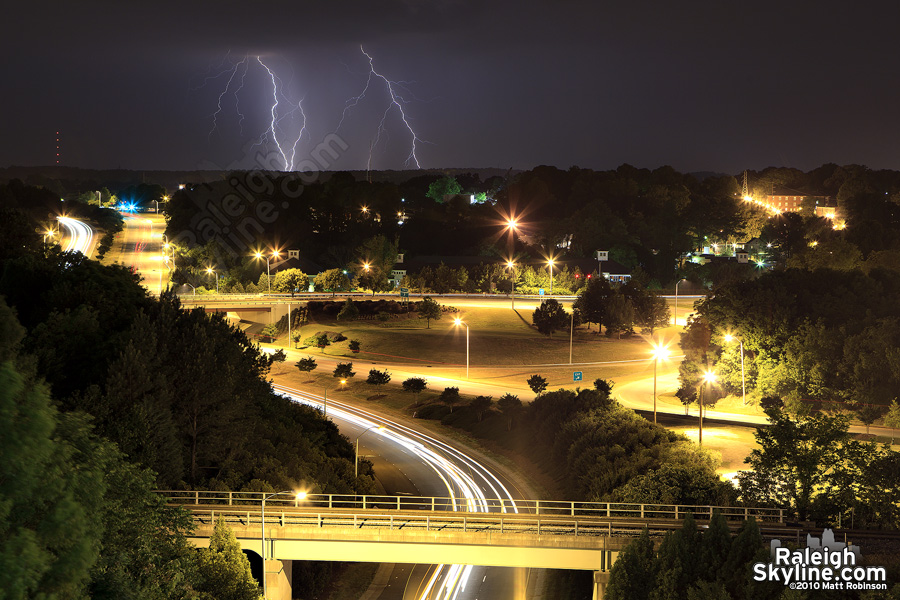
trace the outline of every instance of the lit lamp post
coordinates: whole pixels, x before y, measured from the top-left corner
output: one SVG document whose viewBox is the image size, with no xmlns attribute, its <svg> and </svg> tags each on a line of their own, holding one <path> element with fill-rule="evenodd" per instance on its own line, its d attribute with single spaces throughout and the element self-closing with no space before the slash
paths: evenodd
<svg viewBox="0 0 900 600">
<path fill-rule="evenodd" d="M 675 284 L 675 305 L 673 315 L 673 325 L 677 326 L 677 318 L 678 296 L 678 285 L 682 282 L 686 280 L 682 278 Z"/>
<path fill-rule="evenodd" d="M 356 438 L 355 445 L 356 450 L 355 455 L 355 476 L 358 477 L 358 471 L 359 449 L 359 440 L 364 434 L 373 429 L 382 431 L 386 428 L 383 426 L 379 426 L 373 425 L 368 428 L 364 431 Z"/>
<path fill-rule="evenodd" d="M 699 408 L 699 430 L 698 443 L 702 446 L 703 417 L 703 385 L 710 385 L 716 382 L 717 379 L 716 374 L 710 371 L 705 371 L 703 378 L 703 383 L 701 384 Z"/>
<path fill-rule="evenodd" d="M 262 554 L 262 567 L 263 575 L 262 579 L 263 597 L 266 598 L 266 559 L 265 522 L 265 501 L 275 496 L 286 494 L 290 494 L 294 496 L 297 502 L 304 500 L 308 494 L 302 491 L 298 492 L 294 490 L 285 490 L 264 496 L 261 504 Z"/>
<path fill-rule="evenodd" d="M 548 261 L 550 277 L 550 294 L 552 297 L 553 291 L 553 272 L 554 258 L 549 258 Z"/>
<path fill-rule="evenodd" d="M 217 295 L 219 293 L 219 289 L 218 276 L 217 272 L 210 267 L 206 269 L 207 274 L 211 274 L 215 275 L 216 285 L 216 291 Z"/>
<path fill-rule="evenodd" d="M 653 407 L 654 423 L 657 423 L 657 368 L 659 360 L 665 360 L 670 354 L 668 347 L 657 343 L 653 348 L 654 369 L 653 390 Z"/>
<path fill-rule="evenodd" d="M 739 339 L 740 346 L 741 362 L 742 391 L 742 404 L 746 405 L 745 388 L 745 378 L 744 357 L 743 344 L 742 339 Z M 724 336 L 724 340 L 729 343 L 738 338 L 736 338 L 730 334 L 727 334 Z"/>
<path fill-rule="evenodd" d="M 264 254 L 260 252 L 256 252 L 255 257 L 257 260 L 265 258 L 267 265 L 267 275 L 268 293 L 271 294 L 271 285 L 270 262 L 270 256 Z M 279 257 L 279 252 L 274 250 L 271 254 L 271 257 Z"/>
<path fill-rule="evenodd" d="M 47 229 L 43 235 L 44 241 L 44 246 L 46 250 L 47 244 L 47 242 L 48 238 L 52 238 L 55 234 L 55 232 L 51 229 Z"/>
<path fill-rule="evenodd" d="M 459 318 L 455 318 L 453 323 L 457 326 L 463 325 L 466 329 L 466 378 L 469 379 L 469 328 L 467 324 Z"/>
<path fill-rule="evenodd" d="M 511 261 L 507 261 L 507 268 L 512 271 L 512 289 L 511 298 L 512 308 L 514 311 L 514 297 L 515 293 L 516 273 L 515 267 L 516 267 L 515 263 Z"/>
</svg>

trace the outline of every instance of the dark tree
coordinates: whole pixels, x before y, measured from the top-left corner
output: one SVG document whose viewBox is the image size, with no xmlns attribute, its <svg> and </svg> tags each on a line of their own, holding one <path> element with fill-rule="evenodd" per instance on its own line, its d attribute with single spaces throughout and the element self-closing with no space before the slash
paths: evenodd
<svg viewBox="0 0 900 600">
<path fill-rule="evenodd" d="M 548 385 L 547 379 L 537 374 L 534 374 L 528 378 L 527 383 L 530 388 L 536 395 L 540 395 L 542 393 L 547 389 Z"/>
<path fill-rule="evenodd" d="M 418 308 L 419 318 L 426 320 L 426 327 L 430 329 L 430 320 L 439 320 L 441 317 L 441 305 L 431 298 L 426 296 L 423 299 Z"/>
<path fill-rule="evenodd" d="M 459 392 L 459 388 L 454 386 L 455 387 L 446 387 L 441 393 L 439 397 L 440 400 L 450 406 L 451 414 L 453 410 L 453 405 L 461 401 L 461 397 Z"/>
<path fill-rule="evenodd" d="M 552 337 L 552 332 L 565 328 L 569 325 L 569 316 L 556 299 L 550 299 L 542 302 L 540 306 L 534 310 L 532 317 L 533 323 L 540 333 Z"/>
<path fill-rule="evenodd" d="M 375 369 L 370 369 L 366 382 L 366 383 L 376 385 L 385 385 L 391 380 L 391 376 L 387 370 L 382 371 Z"/>
<path fill-rule="evenodd" d="M 492 406 L 492 397 L 490 396 L 479 395 L 471 401 L 469 405 L 472 410 L 476 412 L 480 422 L 483 418 L 483 414 Z"/>
<path fill-rule="evenodd" d="M 315 359 L 311 356 L 307 356 L 307 357 L 299 360 L 295 365 L 301 372 L 311 372 L 317 368 L 317 363 Z"/>
<path fill-rule="evenodd" d="M 514 419 L 522 412 L 523 405 L 518 396 L 508 393 L 506 393 L 497 400 L 498 407 L 503 414 L 507 419 L 507 429 L 510 430 Z"/>
<path fill-rule="evenodd" d="M 355 376 L 355 373 L 352 369 L 353 365 L 352 361 L 348 363 L 338 363 L 335 368 L 333 372 L 333 377 L 338 378 L 351 378 Z"/>
<path fill-rule="evenodd" d="M 412 392 L 418 394 L 425 390 L 427 386 L 427 382 L 424 378 L 418 377 L 412 377 L 402 382 L 402 387 L 404 391 Z"/>
</svg>

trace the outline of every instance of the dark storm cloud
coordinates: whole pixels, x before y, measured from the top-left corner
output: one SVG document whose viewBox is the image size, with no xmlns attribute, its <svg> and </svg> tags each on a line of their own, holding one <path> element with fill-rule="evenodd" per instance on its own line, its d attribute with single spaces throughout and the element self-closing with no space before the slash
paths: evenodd
<svg viewBox="0 0 900 600">
<path fill-rule="evenodd" d="M 388 0 L 335 2 L 165 2 L 18 3 L 6 8 L 10 27 L 1 42 L 7 58 L 6 84 L 0 99 L 5 117 L 0 164 L 47 164 L 52 156 L 48 137 L 58 127 L 64 131 L 64 162 L 74 165 L 191 168 L 201 163 L 228 164 L 241 156 L 242 141 L 228 137 L 233 122 L 225 119 L 222 133 L 209 134 L 221 79 L 198 85 L 224 60 L 239 60 L 246 53 L 266 55 L 310 107 L 311 143 L 334 129 L 346 99 L 360 92 L 367 67 L 357 45 L 364 43 L 386 76 L 411 81 L 410 90 L 423 101 L 409 104 L 410 118 L 428 144 L 420 149 L 426 166 L 531 166 L 541 163 L 609 168 L 626 161 L 646 167 L 669 163 L 681 169 L 736 171 L 778 163 L 808 168 L 829 161 L 897 167 L 900 157 L 892 136 L 900 122 L 900 44 L 893 31 L 898 9 L 889 3 L 735 2 L 726 0 L 687 2 L 509 2 Z M 384 98 L 374 93 L 354 114 L 345 133 L 352 143 L 342 168 L 361 168 L 377 123 L 365 120 L 384 111 Z M 393 121 L 375 167 L 397 168 L 405 155 L 403 130 Z M 245 98 L 247 109 L 260 116 L 265 98 L 261 89 Z"/>
</svg>

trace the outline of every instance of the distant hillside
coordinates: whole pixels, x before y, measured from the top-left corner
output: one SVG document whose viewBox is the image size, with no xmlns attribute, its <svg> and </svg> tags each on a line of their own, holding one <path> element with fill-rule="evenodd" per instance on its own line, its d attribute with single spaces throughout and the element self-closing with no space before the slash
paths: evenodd
<svg viewBox="0 0 900 600">
<path fill-rule="evenodd" d="M 5 183 L 13 179 L 19 179 L 27 184 L 52 190 L 61 195 L 76 193 L 106 187 L 113 191 L 141 183 L 155 183 L 173 191 L 181 183 L 208 183 L 223 180 L 230 171 L 215 171 L 207 170 L 187 171 L 135 170 L 117 169 L 103 170 L 58 166 L 25 167 L 21 166 L 12 166 L 0 169 L 0 183 Z M 373 181 L 380 182 L 401 183 L 414 177 L 439 175 L 478 174 L 481 180 L 496 176 L 514 175 L 522 171 L 493 168 L 453 168 L 449 169 L 426 169 L 373 171 L 367 176 Z M 349 171 L 357 181 L 365 181 L 368 173 L 363 170 Z M 323 171 L 319 175 L 320 181 L 328 180 L 334 172 Z"/>
</svg>

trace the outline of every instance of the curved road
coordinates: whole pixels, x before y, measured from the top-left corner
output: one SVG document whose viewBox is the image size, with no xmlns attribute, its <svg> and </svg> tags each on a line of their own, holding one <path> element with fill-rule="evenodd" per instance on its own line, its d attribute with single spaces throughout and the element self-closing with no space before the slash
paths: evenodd
<svg viewBox="0 0 900 600">
<path fill-rule="evenodd" d="M 68 217 L 60 216 L 57 219 L 61 227 L 66 230 L 65 243 L 63 250 L 67 252 L 77 251 L 89 257 L 93 249 L 93 245 L 94 231 L 88 224 L 80 220 Z"/>
<path fill-rule="evenodd" d="M 433 437 L 355 406 L 332 400 L 327 402 L 327 414 L 351 440 L 359 440 L 360 456 L 368 458 L 374 464 L 378 481 L 389 495 L 437 496 L 458 498 L 459 506 L 473 511 L 518 512 L 514 501 L 524 496 L 512 482 L 482 462 Z M 524 569 L 504 569 L 454 565 L 395 565 L 382 567 L 366 598 L 373 600 L 437 600 L 521 597 L 527 585 L 527 576 Z M 323 397 L 274 384 L 274 390 L 299 402 L 323 408 Z M 503 506 L 491 499 L 504 499 Z"/>
</svg>

